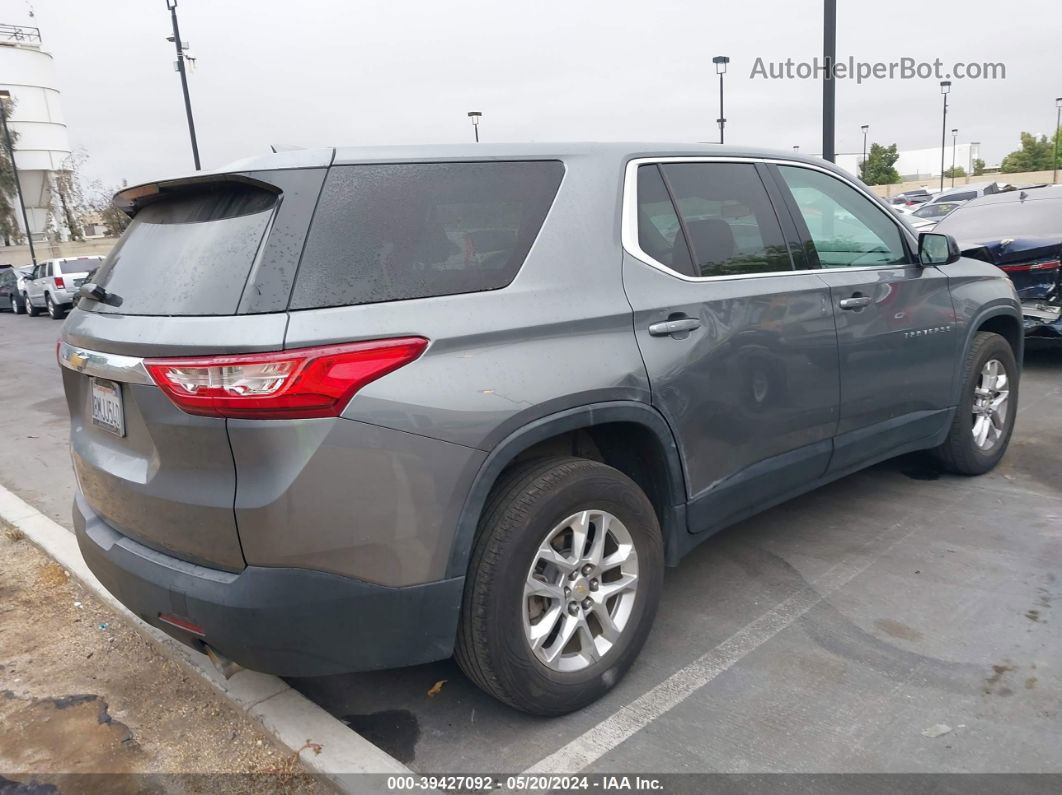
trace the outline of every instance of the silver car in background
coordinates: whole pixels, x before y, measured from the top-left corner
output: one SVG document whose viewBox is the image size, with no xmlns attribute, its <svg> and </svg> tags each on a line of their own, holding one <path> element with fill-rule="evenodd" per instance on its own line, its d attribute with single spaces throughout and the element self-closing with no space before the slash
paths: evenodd
<svg viewBox="0 0 1062 795">
<path fill-rule="evenodd" d="M 81 256 L 77 257 L 57 258 L 41 262 L 33 269 L 32 273 L 23 279 L 23 300 L 26 310 L 30 316 L 36 316 L 44 309 L 52 319 L 62 319 L 73 306 L 78 290 L 91 272 L 98 268 L 103 259 L 103 256 Z"/>
</svg>

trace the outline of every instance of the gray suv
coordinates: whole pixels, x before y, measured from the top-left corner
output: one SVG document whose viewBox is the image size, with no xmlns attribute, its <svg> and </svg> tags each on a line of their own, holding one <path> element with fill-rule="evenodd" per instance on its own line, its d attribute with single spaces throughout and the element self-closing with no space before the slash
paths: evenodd
<svg viewBox="0 0 1062 795">
<path fill-rule="evenodd" d="M 990 264 L 962 258 L 946 235 L 914 236 L 884 203 L 829 163 L 778 153 L 699 145 L 483 145 L 463 147 L 354 149 L 290 152 L 244 161 L 219 172 L 128 188 L 116 197 L 133 221 L 63 326 L 59 356 L 72 422 L 72 457 L 78 480 L 73 522 L 86 561 L 102 582 L 139 617 L 218 659 L 281 675 L 308 676 L 418 664 L 454 656 L 470 678 L 499 699 L 527 712 L 558 715 L 584 706 L 619 682 L 650 632 L 665 568 L 726 525 L 886 458 L 928 449 L 951 471 L 973 475 L 992 469 L 1007 448 L 1015 415 L 1023 338 L 1020 311 L 1010 279 Z"/>
</svg>

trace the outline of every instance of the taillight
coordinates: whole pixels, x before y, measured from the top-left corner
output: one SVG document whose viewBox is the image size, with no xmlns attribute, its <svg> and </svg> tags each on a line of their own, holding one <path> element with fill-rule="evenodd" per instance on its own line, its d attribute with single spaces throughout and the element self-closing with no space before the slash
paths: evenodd
<svg viewBox="0 0 1062 795">
<path fill-rule="evenodd" d="M 1060 267 L 1060 262 L 1057 258 L 1053 260 L 1046 260 L 1037 262 L 1007 265 L 1000 266 L 1003 271 L 1010 272 L 1028 272 L 1046 270 L 1058 270 Z"/>
<path fill-rule="evenodd" d="M 420 337 L 407 337 L 265 353 L 157 359 L 146 359 L 144 364 L 154 381 L 180 409 L 190 414 L 244 419 L 288 419 L 338 416 L 359 388 L 419 358 L 429 341 Z"/>
<path fill-rule="evenodd" d="M 59 276 L 54 277 L 54 281 L 56 288 L 61 289 L 65 289 L 65 283 L 63 277 Z"/>
</svg>

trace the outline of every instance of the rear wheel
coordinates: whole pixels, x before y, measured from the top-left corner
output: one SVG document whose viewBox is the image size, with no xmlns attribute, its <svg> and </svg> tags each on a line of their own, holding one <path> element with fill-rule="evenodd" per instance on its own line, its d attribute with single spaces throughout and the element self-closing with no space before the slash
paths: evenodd
<svg viewBox="0 0 1062 795">
<path fill-rule="evenodd" d="M 37 317 L 40 313 L 40 309 L 33 305 L 27 294 L 24 294 L 23 298 L 27 313 L 31 317 Z"/>
<path fill-rule="evenodd" d="M 978 332 L 965 361 L 963 390 L 949 434 L 943 445 L 934 451 L 934 455 L 948 471 L 966 475 L 980 475 L 993 469 L 1006 451 L 1012 432 L 1017 408 L 1019 373 L 1013 351 L 1006 339 L 996 333 Z"/>
<path fill-rule="evenodd" d="M 657 519 L 648 498 L 630 478 L 609 466 L 585 459 L 549 458 L 520 466 L 503 478 L 488 500 L 473 553 L 466 586 L 455 657 L 466 674 L 488 693 L 518 709 L 539 715 L 560 715 L 580 708 L 599 698 L 621 679 L 639 652 L 649 632 L 660 595 L 663 566 L 663 544 Z"/>
<path fill-rule="evenodd" d="M 17 295 L 13 293 L 10 297 L 10 308 L 13 314 L 22 314 L 25 310 Z"/>
<path fill-rule="evenodd" d="M 59 305 L 54 302 L 50 294 L 46 293 L 45 298 L 47 313 L 52 319 L 59 320 L 65 318 L 65 310 Z"/>
</svg>

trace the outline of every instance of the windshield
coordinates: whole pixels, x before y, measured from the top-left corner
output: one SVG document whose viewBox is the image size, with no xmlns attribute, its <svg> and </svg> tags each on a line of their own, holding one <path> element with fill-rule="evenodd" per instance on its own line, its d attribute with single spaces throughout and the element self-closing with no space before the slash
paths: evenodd
<svg viewBox="0 0 1062 795">
<path fill-rule="evenodd" d="M 120 305 L 96 303 L 86 307 L 93 311 L 143 315 L 234 315 L 277 199 L 270 192 L 242 185 L 228 185 L 156 201 L 140 210 L 113 251 L 99 268 L 95 282 L 121 301 Z"/>
</svg>

